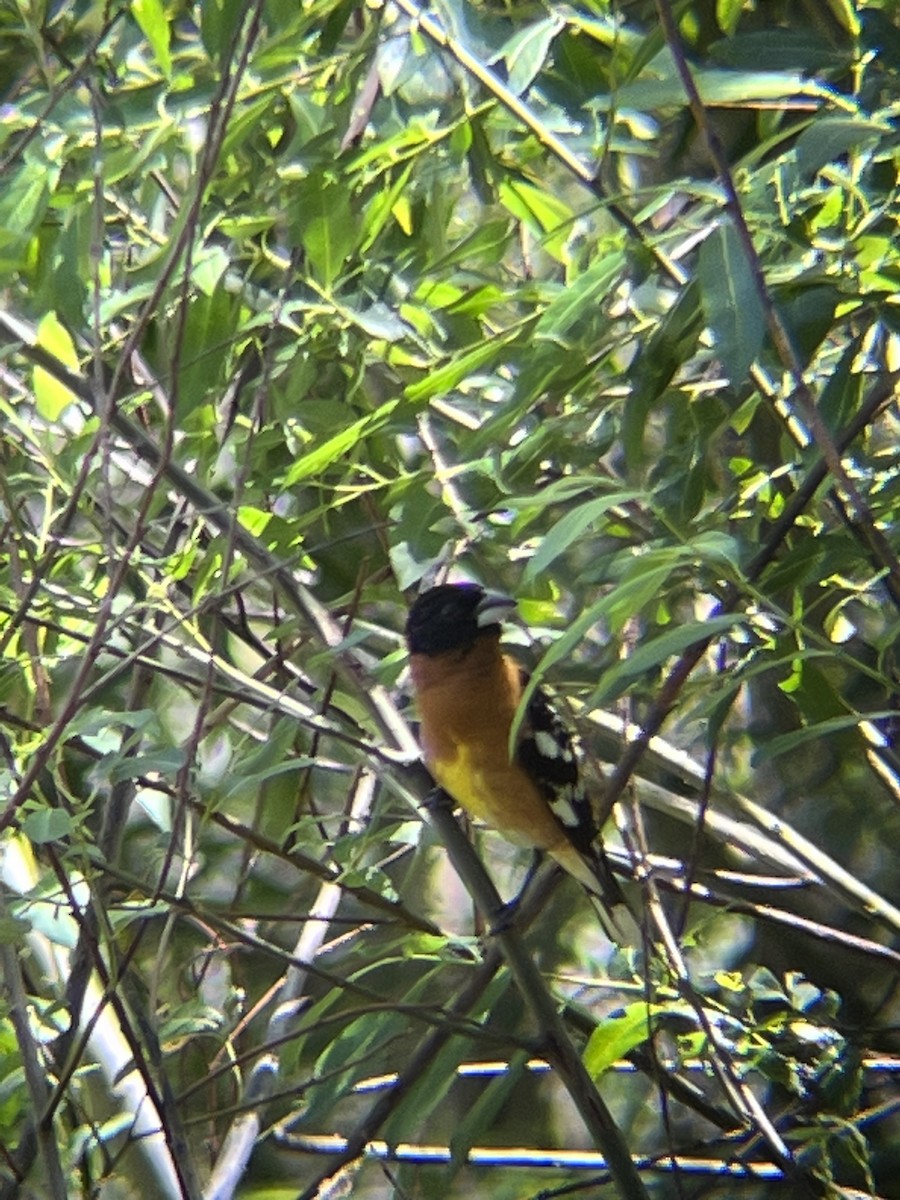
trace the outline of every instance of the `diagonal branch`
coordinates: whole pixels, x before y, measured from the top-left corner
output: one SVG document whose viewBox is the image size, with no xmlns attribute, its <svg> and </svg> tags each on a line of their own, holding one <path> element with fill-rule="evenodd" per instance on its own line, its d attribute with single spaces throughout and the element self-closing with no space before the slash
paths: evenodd
<svg viewBox="0 0 900 1200">
<path fill-rule="evenodd" d="M 739 198 L 732 173 L 720 141 L 698 90 L 669 0 L 655 0 L 664 35 L 687 95 L 691 111 L 726 194 L 726 205 L 739 238 L 754 287 L 763 311 L 768 330 L 783 366 L 790 376 L 794 390 L 794 399 L 820 451 L 830 474 L 850 501 L 855 519 L 872 554 L 890 575 L 895 595 L 900 594 L 900 562 L 883 533 L 877 526 L 869 507 L 844 468 L 839 450 L 819 411 L 816 399 L 804 377 L 803 367 L 786 326 L 767 286 L 761 262 Z"/>
<path fill-rule="evenodd" d="M 633 739 L 626 744 L 614 768 L 606 779 L 598 820 L 601 826 L 605 823 L 652 741 L 672 710 L 686 682 L 705 654 L 714 637 L 700 639 L 684 651 L 666 676 Z M 744 583 L 754 582 L 775 558 L 784 541 L 830 472 L 824 456 L 808 470 L 806 477 L 787 502 L 782 513 L 774 522 L 767 540 L 748 565 L 743 578 Z M 868 397 L 837 440 L 837 447 L 842 450 L 851 444 L 892 397 L 900 379 L 900 372 L 893 372 L 880 378 L 873 386 Z M 719 602 L 709 615 L 710 619 L 735 610 L 742 596 L 742 589 L 736 584 L 728 584 Z"/>
</svg>

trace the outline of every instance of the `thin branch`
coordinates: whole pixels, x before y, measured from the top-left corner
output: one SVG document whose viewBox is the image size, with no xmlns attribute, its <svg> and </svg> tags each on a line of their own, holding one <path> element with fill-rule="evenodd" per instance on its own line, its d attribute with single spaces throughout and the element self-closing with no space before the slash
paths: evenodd
<svg viewBox="0 0 900 1200">
<path fill-rule="evenodd" d="M 322 645 L 334 652 L 336 666 L 382 732 L 399 754 L 409 760 L 418 759 L 418 747 L 406 723 L 399 715 L 384 688 L 373 684 L 356 650 L 342 645 L 343 638 L 340 626 L 306 586 L 298 581 L 290 565 L 267 550 L 261 541 L 243 527 L 229 507 L 174 461 L 164 461 L 159 447 L 152 437 L 116 407 L 111 416 L 111 424 L 139 458 L 153 469 L 160 468 L 170 485 L 194 507 L 198 515 L 215 529 L 233 540 L 234 544 L 249 561 L 272 577 L 293 611 L 306 622 Z M 10 345 L 16 346 L 30 361 L 46 370 L 93 408 L 92 391 L 80 374 L 72 371 L 55 356 L 38 344 L 33 328 L 8 312 L 0 311 L 0 336 Z M 4 819 L 0 816 L 0 829 L 4 828 Z"/>
<path fill-rule="evenodd" d="M 67 1189 L 52 1121 L 45 1120 L 44 1116 L 51 1091 L 45 1070 L 41 1064 L 36 1041 L 30 1028 L 28 999 L 21 974 L 21 966 L 17 949 L 6 938 L 0 942 L 0 992 L 5 991 L 7 995 L 7 1012 L 18 1046 L 31 1106 L 24 1133 L 20 1140 L 20 1150 L 30 1143 L 41 1160 L 49 1193 L 48 1200 L 66 1200 Z M 10 920 L 0 889 L 0 918 Z M 28 1168 L 30 1155 L 26 1155 L 16 1166 L 19 1171 Z"/>
<path fill-rule="evenodd" d="M 726 155 L 696 84 L 672 8 L 670 0 L 655 0 L 663 32 L 687 96 L 690 109 L 726 195 L 726 205 L 741 243 L 745 259 L 775 349 L 792 382 L 795 400 L 831 475 L 850 501 L 855 519 L 871 552 L 891 577 L 895 595 L 900 593 L 900 562 L 881 530 L 877 527 L 870 509 L 844 468 L 838 447 L 824 421 L 815 398 L 804 377 L 803 367 L 786 326 L 771 295 Z"/>
<path fill-rule="evenodd" d="M 647 1195 L 624 1138 L 571 1040 L 559 1013 L 556 1001 L 513 925 L 507 923 L 500 897 L 476 854 L 455 819 L 445 797 L 431 805 L 432 820 L 453 864 L 485 921 L 491 926 L 501 922 L 494 930 L 494 935 L 544 1041 L 544 1053 L 558 1073 L 596 1144 L 607 1158 L 612 1176 L 625 1200 L 646 1200 Z"/>
<path fill-rule="evenodd" d="M 685 684 L 704 656 L 714 638 L 703 638 L 683 652 L 664 679 L 645 715 L 640 730 L 622 749 L 616 765 L 605 780 L 603 794 L 598 813 L 599 825 L 605 823 L 652 740 L 658 733 L 675 704 Z M 773 524 L 766 542 L 748 565 L 743 577 L 745 583 L 754 582 L 775 558 L 784 541 L 829 473 L 828 464 L 823 457 L 809 469 L 804 480 L 786 503 L 783 511 Z M 892 372 L 877 378 L 866 400 L 838 438 L 837 445 L 840 450 L 846 449 L 892 397 L 900 379 L 900 372 Z M 730 583 L 724 590 L 721 599 L 710 614 L 710 619 L 734 611 L 742 598 L 742 587 Z"/>
<path fill-rule="evenodd" d="M 278 1060 L 271 1054 L 257 1059 L 245 1088 L 245 1103 L 251 1106 L 232 1125 L 225 1138 L 204 1193 L 204 1200 L 231 1200 L 239 1184 L 262 1127 L 266 1103 L 276 1088 L 280 1073 Z M 343 896 L 343 890 L 338 884 L 329 882 L 322 885 L 307 922 L 294 948 L 294 957 L 305 963 L 314 961 L 321 948 Z M 266 1040 L 290 1037 L 296 1030 L 302 1009 L 301 999 L 309 970 L 292 965 L 284 974 L 276 999 L 275 1009 L 269 1022 Z M 350 821 L 358 826 L 368 819 L 375 793 L 375 778 L 367 774 L 358 781 L 351 804 Z"/>
<path fill-rule="evenodd" d="M 609 1165 L 603 1154 L 559 1148 L 540 1150 L 528 1148 L 471 1147 L 460 1161 L 457 1151 L 448 1146 L 405 1143 L 399 1145 L 373 1140 L 364 1147 L 364 1157 L 384 1161 L 425 1165 L 458 1165 L 461 1160 L 470 1165 L 507 1171 L 513 1168 L 608 1172 Z M 711 1180 L 784 1181 L 784 1174 L 777 1166 L 764 1162 L 725 1161 L 682 1155 L 667 1155 L 659 1157 L 642 1156 L 635 1161 L 643 1172 L 668 1174 L 680 1173 Z M 292 1134 L 282 1127 L 277 1132 L 277 1142 L 282 1148 L 299 1153 L 329 1155 L 345 1152 L 349 1139 L 333 1134 Z"/>
<path fill-rule="evenodd" d="M 427 13 L 412 0 L 393 0 L 396 4 L 433 42 L 447 53 L 499 103 L 536 137 L 546 151 L 569 171 L 606 209 L 619 225 L 654 257 L 669 277 L 678 284 L 686 283 L 686 277 L 679 267 L 655 244 L 649 240 L 627 211 L 607 196 L 600 180 L 593 170 L 569 150 L 564 141 L 553 132 L 524 101 L 509 89 L 494 72 L 444 29 L 435 17 Z"/>
</svg>

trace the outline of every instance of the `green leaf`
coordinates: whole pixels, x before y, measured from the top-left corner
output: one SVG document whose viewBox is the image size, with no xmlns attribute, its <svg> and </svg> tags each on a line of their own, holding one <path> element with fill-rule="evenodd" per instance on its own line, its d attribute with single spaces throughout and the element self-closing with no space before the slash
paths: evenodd
<svg viewBox="0 0 900 1200">
<path fill-rule="evenodd" d="M 790 545 L 786 546 L 781 558 L 775 560 L 762 576 L 763 589 L 767 597 L 775 597 L 780 592 L 788 588 L 795 588 L 811 578 L 820 578 L 820 568 L 825 552 L 822 538 L 817 536 L 811 531 L 805 535 L 799 530 Z"/>
<path fill-rule="evenodd" d="M 811 178 L 823 167 L 836 162 L 855 148 L 868 146 L 892 135 L 887 127 L 879 123 L 851 116 L 833 115 L 817 118 L 799 134 L 796 145 L 797 167 L 802 178 Z"/>
<path fill-rule="evenodd" d="M 820 397 L 819 408 L 822 417 L 832 434 L 838 433 L 857 409 L 862 399 L 863 392 L 862 388 L 863 378 L 860 374 L 852 371 L 854 361 L 859 352 L 864 335 L 860 333 L 858 337 L 849 340 L 839 360 L 831 370 L 830 376 Z"/>
<path fill-rule="evenodd" d="M 521 95 L 530 85 L 544 65 L 551 45 L 564 25 L 558 15 L 542 19 L 518 31 L 490 61 L 494 63 L 500 59 L 505 61 L 507 73 L 507 86 L 514 95 Z"/>
<path fill-rule="evenodd" d="M 702 101 L 709 105 L 746 105 L 751 102 L 770 102 L 785 101 L 800 95 L 807 95 L 835 101 L 834 93 L 824 84 L 795 72 L 706 70 L 695 71 L 694 76 Z M 643 112 L 687 104 L 687 96 L 669 55 L 667 51 L 653 63 L 665 67 L 663 78 L 644 77 L 617 90 L 614 95 L 617 111 L 633 108 Z"/>
<path fill-rule="evenodd" d="M 63 809 L 46 807 L 28 813 L 21 822 L 22 831 L 31 843 L 38 845 L 57 841 L 70 835 L 74 828 L 73 817 Z"/>
<path fill-rule="evenodd" d="M 372 338 L 389 342 L 398 342 L 409 333 L 409 328 L 395 310 L 379 301 L 364 309 L 359 309 L 345 305 L 341 306 L 340 312 Z"/>
<path fill-rule="evenodd" d="M 728 220 L 721 222 L 700 247 L 698 276 L 706 320 L 715 338 L 716 351 L 733 386 L 739 386 L 744 382 L 748 369 L 760 352 L 765 332 L 765 320 L 762 306 L 747 259 L 732 223 Z"/>
<path fill-rule="evenodd" d="M 473 1146 L 483 1139 L 485 1130 L 492 1128 L 500 1114 L 521 1087 L 528 1074 L 528 1065 L 531 1055 L 525 1051 L 518 1051 L 512 1055 L 505 1068 L 488 1080 L 477 1097 L 456 1123 L 450 1139 L 451 1154 L 455 1164 L 461 1164 L 465 1162 Z"/>
<path fill-rule="evenodd" d="M 810 28 L 796 29 L 773 27 L 766 30 L 742 31 L 740 37 L 724 39 L 710 47 L 710 58 L 716 65 L 745 71 L 764 61 L 772 71 L 800 71 L 808 75 L 821 74 L 826 71 L 842 71 L 849 68 L 853 59 L 852 50 L 837 46 Z"/>
<path fill-rule="evenodd" d="M 595 311 L 612 288 L 626 261 L 624 251 L 618 250 L 604 256 L 596 261 L 569 285 L 561 288 L 559 295 L 549 304 L 539 319 L 535 328 L 535 335 L 554 339 L 563 337 L 587 310 Z"/>
<path fill-rule="evenodd" d="M 553 525 L 542 540 L 535 553 L 526 566 L 523 576 L 523 582 L 528 583 L 543 575 L 554 561 L 563 554 L 591 527 L 612 508 L 641 498 L 645 494 L 635 490 L 624 490 L 610 493 L 591 500 L 574 508 Z"/>
<path fill-rule="evenodd" d="M 360 252 L 365 253 L 370 251 L 378 236 L 387 225 L 391 217 L 397 218 L 397 206 L 406 198 L 404 194 L 412 171 L 412 166 L 408 166 L 397 178 L 389 189 L 378 190 L 363 210 L 360 227 Z"/>
<path fill-rule="evenodd" d="M 684 287 L 676 300 L 661 319 L 656 322 L 647 338 L 641 338 L 630 372 L 633 385 L 626 399 L 622 419 L 622 443 L 628 463 L 638 467 L 645 459 L 645 443 L 650 415 L 656 403 L 691 354 L 702 331 L 701 294 L 696 282 L 692 280 Z"/>
<path fill-rule="evenodd" d="M 0 265 L 7 265 L 15 269 L 21 268 L 20 256 L 24 251 L 27 240 L 38 227 L 44 217 L 50 197 L 59 177 L 59 168 L 54 164 L 41 161 L 35 162 L 27 161 L 6 179 L 0 193 Z"/>
<path fill-rule="evenodd" d="M 221 156 L 224 159 L 239 152 L 244 142 L 252 140 L 265 128 L 265 119 L 271 116 L 271 99 L 267 95 L 247 105 L 230 121 L 222 143 Z"/>
<path fill-rule="evenodd" d="M 142 31 L 147 38 L 160 69 L 167 78 L 171 77 L 172 63 L 170 47 L 171 33 L 170 24 L 161 0 L 132 0 L 131 12 Z"/>
<path fill-rule="evenodd" d="M 425 1120 L 434 1112 L 446 1111 L 446 1095 L 457 1082 L 457 1069 L 464 1052 L 460 1039 L 449 1039 L 435 1054 L 424 1071 L 394 1107 L 388 1120 L 384 1126 L 382 1136 L 392 1145 L 403 1138 L 413 1123 Z M 478 998 L 472 1017 L 508 1011 L 510 985 L 508 975 L 503 971 L 492 979 Z M 466 954 L 470 952 L 468 944 L 458 943 Z M 445 1188 L 439 1194 L 446 1194 Z"/>
<path fill-rule="evenodd" d="M 573 213 L 570 207 L 552 194 L 533 185 L 519 180 L 504 179 L 498 189 L 498 198 L 512 215 L 535 231 L 546 251 L 561 260 L 564 256 L 563 248 L 570 231 Z"/>
<path fill-rule="evenodd" d="M 297 738 L 297 729 L 293 721 L 283 719 L 278 721 L 269 732 L 264 743 L 242 757 L 233 759 L 228 775 L 221 788 L 222 798 L 227 801 L 244 792 L 257 793 L 264 782 L 286 772 L 295 771 L 309 765 L 309 760 L 295 758 L 292 754 Z"/>
<path fill-rule="evenodd" d="M 245 0 L 204 0 L 199 7 L 201 38 L 205 47 L 211 58 L 221 66 L 225 65 L 233 49 L 233 41 L 238 27 L 246 12 Z"/>
<path fill-rule="evenodd" d="M 568 660 L 593 626 L 604 621 L 612 632 L 617 632 L 647 604 L 656 599 L 675 566 L 688 555 L 685 547 L 675 547 L 646 553 L 631 561 L 620 582 L 608 593 L 581 613 L 568 628 L 544 653 L 532 674 L 524 696 L 520 702 L 510 739 L 513 744 L 526 709 L 528 699 L 544 677 L 556 663 Z"/>
<path fill-rule="evenodd" d="M 32 926 L 30 922 L 21 917 L 3 914 L 0 918 L 0 945 L 21 947 Z"/>
<path fill-rule="evenodd" d="M 416 404 L 449 392 L 470 375 L 480 370 L 500 357 L 508 346 L 518 338 L 518 333 L 512 333 L 505 336 L 485 340 L 471 349 L 460 354 L 444 366 L 432 371 L 418 382 L 407 386 L 404 393 L 406 399 Z"/>
<path fill-rule="evenodd" d="M 520 702 L 517 718 L 524 716 L 527 701 L 534 689 L 557 662 L 568 660 L 587 633 L 605 614 L 606 596 L 581 612 L 569 626 L 563 634 L 552 643 L 544 653 L 531 675 L 526 694 Z"/>
<path fill-rule="evenodd" d="M 423 991 L 433 986 L 441 966 L 425 972 L 407 989 L 403 987 L 403 976 L 398 969 L 399 964 L 387 958 L 377 965 L 385 973 L 396 972 L 395 993 L 398 1003 L 402 1002 L 403 1007 L 384 1006 L 381 1010 L 375 1009 L 360 1017 L 348 1021 L 328 1042 L 315 1065 L 314 1086 L 310 1087 L 305 1097 L 308 1104 L 307 1112 L 311 1120 L 321 1120 L 336 1098 L 351 1092 L 359 1075 L 358 1064 L 370 1061 L 379 1050 L 389 1053 L 399 1038 L 408 1032 L 408 1014 L 404 1009 L 420 1000 Z M 446 1072 L 449 1087 L 453 1079 L 453 1071 Z M 458 1055 L 458 1047 L 454 1046 L 454 1051 Z"/>
<path fill-rule="evenodd" d="M 287 488 L 307 478 L 317 476 L 353 450 L 374 432 L 383 427 L 399 402 L 393 399 L 373 413 L 356 421 L 296 461 L 286 472 L 281 482 Z"/>
<path fill-rule="evenodd" d="M 78 396 L 42 367 L 34 367 L 33 372 L 33 384 L 37 410 L 46 421 L 56 422 L 68 406 L 78 403 Z M 54 313 L 48 313 L 39 323 L 36 333 L 37 344 L 60 361 L 65 366 L 75 371 L 79 369 L 79 360 L 74 343 L 70 335 Z"/>
<path fill-rule="evenodd" d="M 852 0 L 825 0 L 828 6 L 837 22 L 849 33 L 854 37 L 859 37 L 861 30 L 860 17 Z"/>
<path fill-rule="evenodd" d="M 663 1004 L 649 1004 L 638 1000 L 604 1019 L 593 1031 L 583 1053 L 584 1065 L 594 1081 L 632 1050 L 652 1036 L 657 1024 L 655 1018 L 665 1014 L 688 1018 L 696 1023 L 696 1016 L 686 1003 Z"/>
<path fill-rule="evenodd" d="M 483 223 L 456 244 L 439 259 L 430 265 L 429 274 L 443 271 L 452 266 L 463 263 L 478 263 L 482 265 L 498 262 L 508 246 L 512 229 L 512 222 L 506 218 L 498 218 Z"/>
<path fill-rule="evenodd" d="M 217 228 L 227 237 L 240 241 L 247 241 L 268 230 L 276 223 L 276 216 L 272 214 L 251 214 L 246 216 L 226 216 L 217 222 Z"/>
<path fill-rule="evenodd" d="M 805 364 L 813 358 L 816 351 L 832 329 L 835 313 L 844 300 L 838 288 L 824 284 L 786 289 L 777 293 L 777 301 L 779 312 L 798 353 Z"/>
<path fill-rule="evenodd" d="M 602 613 L 612 632 L 619 632 L 631 618 L 642 612 L 646 605 L 656 601 L 675 567 L 686 558 L 684 547 L 666 547 L 638 555 L 629 563 L 620 582 L 604 597 Z"/>
<path fill-rule="evenodd" d="M 872 722 L 880 720 L 894 720 L 897 714 L 891 710 L 882 710 L 863 714 L 847 714 L 806 726 L 799 730 L 770 739 L 758 748 L 753 757 L 754 764 L 770 761 L 810 741 L 827 739 L 831 735 L 858 728 L 864 722 Z"/>
<path fill-rule="evenodd" d="M 160 1022 L 158 1033 L 161 1042 L 171 1042 L 177 1040 L 198 1037 L 212 1033 L 222 1024 L 222 1015 L 204 1002 L 199 996 L 194 996 L 167 1013 L 165 1019 Z"/>
<path fill-rule="evenodd" d="M 716 0 L 716 20 L 721 30 L 727 35 L 731 35 L 735 32 L 744 8 L 744 0 Z"/>
<path fill-rule="evenodd" d="M 740 545 L 736 539 L 723 531 L 717 530 L 709 530 L 698 533 L 687 542 L 687 549 L 693 554 L 707 562 L 725 564 L 738 570 L 741 565 L 741 554 Z"/>
<path fill-rule="evenodd" d="M 702 621 L 693 622 L 666 630 L 663 634 L 640 644 L 630 655 L 603 674 L 598 687 L 591 697 L 591 706 L 608 704 L 614 698 L 622 694 L 634 680 L 698 642 L 713 639 L 723 632 L 744 621 L 742 614 L 725 614 Z"/>
<path fill-rule="evenodd" d="M 569 501 L 586 492 L 594 492 L 597 487 L 597 476 L 590 474 L 568 476 L 551 482 L 534 493 L 508 497 L 505 502 L 508 508 L 521 511 L 524 517 L 531 517 L 546 510 L 551 505 Z"/>
<path fill-rule="evenodd" d="M 173 778 L 184 765 L 186 756 L 182 748 L 176 747 L 161 747 L 161 748 L 132 756 L 114 754 L 104 766 L 107 770 L 110 781 L 114 783 L 137 778 L 157 772 L 166 777 Z"/>
<path fill-rule="evenodd" d="M 636 368 L 633 372 L 636 387 L 647 393 L 649 399 L 656 400 L 675 375 L 696 344 L 701 322 L 701 294 L 693 279 L 682 288 L 675 301 L 651 329 L 649 338 L 642 339 L 636 359 Z"/>
<path fill-rule="evenodd" d="M 177 412 L 182 419 L 206 402 L 214 391 L 223 385 L 227 371 L 230 341 L 234 333 L 237 311 L 235 300 L 223 282 L 213 283 L 213 278 L 217 270 L 224 269 L 224 255 L 215 254 L 210 257 L 208 269 L 198 264 L 203 285 L 212 284 L 212 291 L 208 294 L 201 293 L 195 296 L 187 307 L 182 327 L 180 365 L 177 394 Z"/>
<path fill-rule="evenodd" d="M 199 254 L 192 272 L 192 280 L 205 296 L 211 296 L 230 265 L 229 257 L 223 248 L 219 246 L 212 246 Z"/>
<path fill-rule="evenodd" d="M 292 200 L 291 230 L 300 240 L 308 258 L 313 275 L 323 287 L 330 289 L 338 277 L 346 259 L 357 244 L 357 225 L 351 210 L 348 181 L 339 182 L 322 172 L 316 172 L 294 186 Z"/>
</svg>

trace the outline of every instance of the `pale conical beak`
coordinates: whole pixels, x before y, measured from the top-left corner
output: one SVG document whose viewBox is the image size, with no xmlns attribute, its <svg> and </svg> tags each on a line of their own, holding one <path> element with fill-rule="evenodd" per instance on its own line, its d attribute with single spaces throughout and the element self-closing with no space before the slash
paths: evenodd
<svg viewBox="0 0 900 1200">
<path fill-rule="evenodd" d="M 476 608 L 476 620 L 478 627 L 482 629 L 501 624 L 516 610 L 517 604 L 515 600 L 503 594 L 494 592 L 486 592 Z"/>
</svg>

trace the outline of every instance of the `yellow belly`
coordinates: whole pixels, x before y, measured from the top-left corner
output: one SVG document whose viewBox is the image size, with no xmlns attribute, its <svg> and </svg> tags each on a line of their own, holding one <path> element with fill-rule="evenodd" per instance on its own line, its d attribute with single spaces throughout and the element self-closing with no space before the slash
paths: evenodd
<svg viewBox="0 0 900 1200">
<path fill-rule="evenodd" d="M 520 845 L 552 850 L 567 838 L 536 784 L 520 766 L 509 758 L 508 738 L 521 686 L 516 663 L 501 658 L 494 643 L 479 643 L 463 660 L 449 656 L 433 659 L 421 658 L 413 664 L 420 710 L 423 719 L 422 736 L 426 762 L 437 783 L 469 813 Z"/>
<path fill-rule="evenodd" d="M 517 844 L 546 851 L 593 894 L 607 899 L 612 890 L 598 878 L 594 867 L 572 843 L 568 832 L 556 817 L 540 787 L 523 768 L 509 758 L 508 739 L 521 689 L 519 669 L 512 660 L 502 658 L 494 642 L 479 642 L 463 657 L 452 653 L 434 657 L 415 655 L 411 664 L 422 720 L 422 742 L 425 760 L 436 782 L 464 809 Z"/>
<path fill-rule="evenodd" d="M 521 788 L 516 789 L 511 769 L 505 766 L 499 770 L 486 765 L 473 747 L 457 746 L 456 758 L 430 763 L 432 773 L 440 786 L 474 817 L 493 827 L 502 828 L 507 835 L 519 832 L 509 827 L 516 824 L 515 811 L 521 807 L 526 798 L 521 795 Z M 526 838 L 525 844 L 531 844 Z"/>
<path fill-rule="evenodd" d="M 498 830 L 508 839 L 519 845 L 550 850 L 560 841 L 562 834 L 559 824 L 530 779 L 517 764 L 497 759 L 478 743 L 457 745 L 455 756 L 429 761 L 428 765 L 437 783 L 473 817 Z"/>
</svg>

